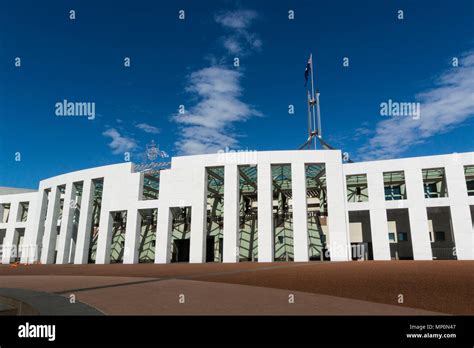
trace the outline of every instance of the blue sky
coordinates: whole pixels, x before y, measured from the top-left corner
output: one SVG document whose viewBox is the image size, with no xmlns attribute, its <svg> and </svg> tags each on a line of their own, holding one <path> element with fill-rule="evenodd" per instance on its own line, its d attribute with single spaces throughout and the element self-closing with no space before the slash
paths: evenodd
<svg viewBox="0 0 474 348">
<path fill-rule="evenodd" d="M 0 1 L 0 186 L 37 187 L 39 180 L 70 171 L 124 161 L 124 152 L 131 152 L 131 161 L 140 163 L 147 143 L 153 140 L 170 155 L 211 152 L 224 148 L 258 150 L 280 150 L 295 149 L 306 140 L 306 100 L 304 84 L 304 69 L 309 53 L 313 52 L 317 84 L 320 89 L 323 137 L 335 147 L 348 152 L 354 161 L 474 151 L 474 6 L 472 1 L 381 1 L 218 1 L 47 1 L 19 1 Z M 380 116 L 380 104 L 390 99 L 398 102 L 421 102 L 420 119 Z M 76 102 L 95 102 L 96 118 L 55 116 L 55 103 L 65 100 Z M 69 20 L 69 10 L 76 10 L 76 20 Z M 131 67 L 124 67 L 124 57 L 131 57 Z M 240 58 L 240 68 L 233 67 L 234 57 Z M 295 20 L 288 20 L 288 10 L 294 10 Z M 179 20 L 177 12 L 185 10 L 185 20 Z M 185 105 L 185 115 L 178 114 L 179 105 Z M 288 113 L 289 104 L 296 106 L 294 115 Z M 15 67 L 15 57 L 21 57 L 21 67 Z M 343 67 L 343 57 L 349 57 L 349 67 Z M 459 57 L 459 66 L 453 67 L 452 58 Z M 399 9 L 403 11 L 403 20 L 397 18 Z M 15 161 L 16 152 L 21 153 L 21 161 Z"/>
</svg>

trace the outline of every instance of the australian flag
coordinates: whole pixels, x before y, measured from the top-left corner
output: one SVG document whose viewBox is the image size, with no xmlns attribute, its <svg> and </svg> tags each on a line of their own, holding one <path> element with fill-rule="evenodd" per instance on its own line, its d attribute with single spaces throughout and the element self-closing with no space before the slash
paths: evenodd
<svg viewBox="0 0 474 348">
<path fill-rule="evenodd" d="M 308 60 L 304 74 L 305 80 L 305 88 L 306 86 L 308 81 L 309 75 L 311 71 L 312 59 L 312 54 L 310 54 L 310 56 Z"/>
</svg>

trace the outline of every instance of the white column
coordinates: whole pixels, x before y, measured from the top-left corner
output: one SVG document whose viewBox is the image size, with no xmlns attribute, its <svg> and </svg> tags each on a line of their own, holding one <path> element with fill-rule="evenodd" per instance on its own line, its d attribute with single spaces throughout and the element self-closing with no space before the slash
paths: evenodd
<svg viewBox="0 0 474 348">
<path fill-rule="evenodd" d="M 102 205 L 101 210 L 98 236 L 96 256 L 96 264 L 110 264 L 110 259 L 111 245 L 113 226 L 113 221 L 111 212 Z M 104 198 L 102 201 L 104 202 Z"/>
<path fill-rule="evenodd" d="M 468 201 L 467 188 L 463 165 L 457 162 L 453 159 L 452 163 L 446 166 L 445 170 L 448 192 L 450 203 L 450 208 L 453 232 L 456 248 L 457 260 L 474 260 L 474 229 L 472 225 L 470 207 Z"/>
<path fill-rule="evenodd" d="M 304 262 L 309 260 L 308 242 L 307 219 L 306 181 L 305 168 L 305 163 L 301 162 L 291 163 L 292 187 L 293 215 L 293 229 L 294 251 L 294 261 Z"/>
<path fill-rule="evenodd" d="M 134 264 L 138 263 L 139 257 L 139 243 L 141 232 L 141 215 L 134 204 L 130 204 L 127 213 L 125 236 L 123 264 Z M 138 201 L 143 197 L 144 173 L 138 173 L 133 176 L 133 194 L 129 201 L 130 203 Z"/>
<path fill-rule="evenodd" d="M 84 180 L 81 201 L 81 209 L 78 226 L 76 248 L 74 263 L 77 264 L 88 264 L 88 257 L 90 240 L 91 230 L 92 230 L 94 190 L 95 190 L 95 186 L 92 180 Z"/>
<path fill-rule="evenodd" d="M 388 233 L 389 233 L 388 229 L 387 214 L 385 206 L 385 196 L 383 176 L 383 172 L 379 171 L 370 171 L 367 173 L 368 187 L 368 197 L 371 233 L 373 256 L 374 260 L 391 260 Z"/>
<path fill-rule="evenodd" d="M 123 264 L 134 264 L 138 263 L 139 252 L 138 251 L 139 245 L 139 241 L 141 230 L 141 215 L 137 209 L 132 208 L 128 210 L 127 217 L 125 239 L 125 246 Z"/>
<path fill-rule="evenodd" d="M 410 232 L 412 243 L 413 254 L 414 260 L 432 260 L 432 253 L 431 244 L 429 236 L 429 229 L 427 212 L 425 203 L 425 199 L 423 185 L 422 172 L 421 168 L 405 169 L 405 178 L 407 194 L 407 198 L 410 227 Z"/>
<path fill-rule="evenodd" d="M 171 252 L 170 248 L 171 244 L 172 222 L 172 215 L 168 206 L 162 205 L 159 204 L 157 222 L 156 240 L 155 247 L 155 264 L 163 264 L 170 263 L 171 256 Z"/>
<path fill-rule="evenodd" d="M 207 175 L 206 168 L 201 168 L 196 172 L 195 189 L 191 194 L 195 194 L 197 199 L 192 207 L 191 212 L 190 249 L 190 263 L 204 263 L 206 259 L 206 246 L 207 230 L 206 226 L 207 204 Z"/>
<path fill-rule="evenodd" d="M 234 164 L 226 164 L 224 171 L 224 215 L 223 238 L 223 262 L 230 263 L 234 263 L 239 261 L 239 183 L 239 175 L 238 166 Z"/>
<path fill-rule="evenodd" d="M 22 245 L 20 245 L 20 234 L 17 228 L 14 228 L 13 238 L 12 243 L 11 242 L 12 247 L 11 261 L 15 261 L 15 259 L 19 257 L 22 251 Z M 24 244 L 24 234 L 23 236 L 23 240 L 22 244 Z"/>
<path fill-rule="evenodd" d="M 41 189 L 39 193 L 36 201 L 30 202 L 28 217 L 29 222 L 28 227 L 31 231 L 27 233 L 29 237 L 28 241 L 29 247 L 28 251 L 26 255 L 29 263 L 33 263 L 39 261 L 41 256 L 41 250 L 43 238 L 45 227 L 45 221 L 47 212 L 48 202 L 48 194 L 45 189 Z M 38 203 L 39 207 L 36 207 Z"/>
<path fill-rule="evenodd" d="M 346 261 L 350 260 L 350 246 L 348 224 L 348 213 L 346 208 L 347 202 L 347 198 L 344 191 L 344 182 L 345 178 L 343 172 L 341 156 L 339 155 L 338 161 L 325 162 L 326 174 L 327 195 L 328 215 L 329 243 L 329 248 L 331 261 Z"/>
<path fill-rule="evenodd" d="M 73 219 L 75 210 L 76 202 L 75 203 L 76 192 L 74 184 L 72 182 L 66 184 L 63 207 L 63 211 L 62 215 L 59 239 L 58 251 L 56 263 L 59 264 L 64 264 L 69 262 L 70 246 L 71 239 L 73 227 Z"/>
<path fill-rule="evenodd" d="M 57 236 L 57 225 L 59 213 L 60 203 L 60 191 L 58 186 L 53 186 L 49 194 L 49 199 L 46 219 L 42 245 L 41 258 L 41 264 L 50 264 L 54 263 L 55 252 Z"/>
<path fill-rule="evenodd" d="M 44 194 L 41 190 L 37 194 L 36 199 L 32 199 L 29 203 L 28 209 L 28 213 L 25 230 L 24 240 L 22 248 L 21 260 L 19 261 L 22 263 L 32 263 L 37 261 L 36 255 L 38 247 L 38 243 L 36 241 L 38 230 L 38 224 L 36 223 L 37 217 L 37 205 L 39 200 L 41 203 L 41 199 Z"/>
<path fill-rule="evenodd" d="M 271 163 L 258 164 L 257 182 L 258 192 L 258 262 L 272 262 L 274 259 L 274 247 L 273 224 L 273 189 L 271 171 Z"/>
<path fill-rule="evenodd" d="M 19 202 L 12 202 L 10 206 L 9 219 L 7 223 L 6 234 L 4 238 L 3 243 L 2 264 L 8 264 L 13 261 L 19 251 L 15 247 L 15 239 L 16 231 L 15 227 L 17 220 L 19 212 L 20 207 Z"/>
</svg>

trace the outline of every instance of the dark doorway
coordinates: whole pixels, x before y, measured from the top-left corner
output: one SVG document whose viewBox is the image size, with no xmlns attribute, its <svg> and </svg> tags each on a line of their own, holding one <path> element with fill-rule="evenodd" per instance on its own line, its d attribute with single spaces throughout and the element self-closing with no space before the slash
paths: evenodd
<svg viewBox="0 0 474 348">
<path fill-rule="evenodd" d="M 350 226 L 349 224 L 352 260 L 373 260 L 372 239 L 372 233 L 370 225 L 370 215 L 368 210 L 363 211 L 349 211 L 349 218 Z"/>
<path fill-rule="evenodd" d="M 173 258 L 172 262 L 189 262 L 190 248 L 190 239 L 175 239 L 174 242 L 174 248 L 175 252 L 173 254 Z"/>
<path fill-rule="evenodd" d="M 409 219 L 409 211 L 405 208 L 398 209 L 387 209 L 387 220 L 388 224 L 390 249 L 392 259 L 401 260 L 413 260 L 413 253 L 412 242 Z"/>
<path fill-rule="evenodd" d="M 214 262 L 214 256 L 215 240 L 214 236 L 209 236 L 207 237 L 206 246 L 206 262 Z"/>
<path fill-rule="evenodd" d="M 427 208 L 427 213 L 429 225 L 429 232 L 432 252 L 433 260 L 457 260 L 456 250 L 456 246 L 452 228 L 452 223 L 450 207 L 446 206 L 444 207 L 431 207 Z"/>
<path fill-rule="evenodd" d="M 171 262 L 189 262 L 190 258 L 190 240 L 191 212 L 191 207 L 171 207 L 170 211 L 172 215 L 172 241 L 173 239 Z"/>
<path fill-rule="evenodd" d="M 223 258 L 223 238 L 219 238 L 219 253 L 220 259 L 222 262 Z"/>
</svg>

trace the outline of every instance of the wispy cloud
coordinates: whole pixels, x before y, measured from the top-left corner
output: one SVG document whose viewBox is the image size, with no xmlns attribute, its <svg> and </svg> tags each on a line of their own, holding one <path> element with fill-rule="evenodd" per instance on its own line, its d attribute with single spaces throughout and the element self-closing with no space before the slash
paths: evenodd
<svg viewBox="0 0 474 348">
<path fill-rule="evenodd" d="M 138 146 L 135 140 L 129 137 L 122 135 L 114 128 L 110 128 L 101 133 L 106 137 L 110 137 L 111 141 L 108 145 L 112 150 L 112 154 L 122 154 L 125 152 L 130 151 L 134 149 Z"/>
<path fill-rule="evenodd" d="M 195 154 L 215 152 L 228 146 L 233 147 L 238 145 L 238 137 L 234 132 L 235 122 L 244 121 L 252 117 L 261 115 L 254 107 L 241 100 L 242 92 L 241 82 L 244 74 L 238 70 L 215 63 L 210 66 L 191 73 L 188 78 L 189 82 L 185 90 L 197 100 L 196 104 L 187 109 L 185 113 L 172 115 L 172 119 L 180 125 L 180 137 L 175 144 L 180 154 Z M 256 12 L 251 10 L 237 10 L 218 13 L 215 17 L 215 21 L 229 31 L 223 39 L 223 44 L 227 54 L 249 54 L 253 49 L 261 47 L 261 42 L 256 35 L 248 31 L 249 26 L 258 16 Z"/>
<path fill-rule="evenodd" d="M 173 118 L 176 122 L 185 126 L 182 133 L 182 137 L 176 144 L 180 153 L 193 154 L 214 152 L 226 146 L 235 146 L 238 142 L 235 135 L 231 131 L 233 122 L 246 120 L 251 117 L 261 114 L 251 106 L 243 102 L 239 98 L 242 92 L 240 84 L 242 74 L 237 71 L 222 67 L 215 66 L 202 69 L 191 74 L 189 79 L 190 83 L 185 89 L 196 96 L 200 101 L 183 114 L 176 114 Z"/>
<path fill-rule="evenodd" d="M 221 39 L 223 45 L 229 54 L 238 55 L 247 55 L 253 50 L 261 48 L 262 42 L 257 34 L 253 33 L 248 30 L 252 23 L 259 18 L 257 12 L 252 10 L 245 10 L 242 9 L 238 10 L 222 12 L 215 15 L 215 21 L 223 26 L 225 30 L 229 30 L 228 34 Z"/>
<path fill-rule="evenodd" d="M 136 124 L 135 127 L 147 133 L 154 134 L 158 134 L 160 131 L 157 127 L 150 125 L 146 123 L 138 123 L 140 124 Z"/>
<path fill-rule="evenodd" d="M 225 11 L 217 13 L 215 17 L 216 22 L 227 28 L 238 30 L 246 30 L 251 24 L 254 20 L 258 18 L 257 12 L 253 10 L 249 10 L 239 9 L 240 10 L 229 11 Z"/>
<path fill-rule="evenodd" d="M 360 151 L 359 155 L 364 160 L 396 157 L 406 151 L 409 147 L 423 143 L 429 138 L 438 134 L 445 133 L 460 125 L 469 118 L 474 116 L 474 50 L 466 53 L 461 57 L 459 66 L 450 68 L 435 79 L 435 84 L 433 88 L 424 91 L 416 95 L 417 101 L 421 103 L 421 114 L 419 119 L 394 117 L 378 122 L 374 135 Z"/>
</svg>

